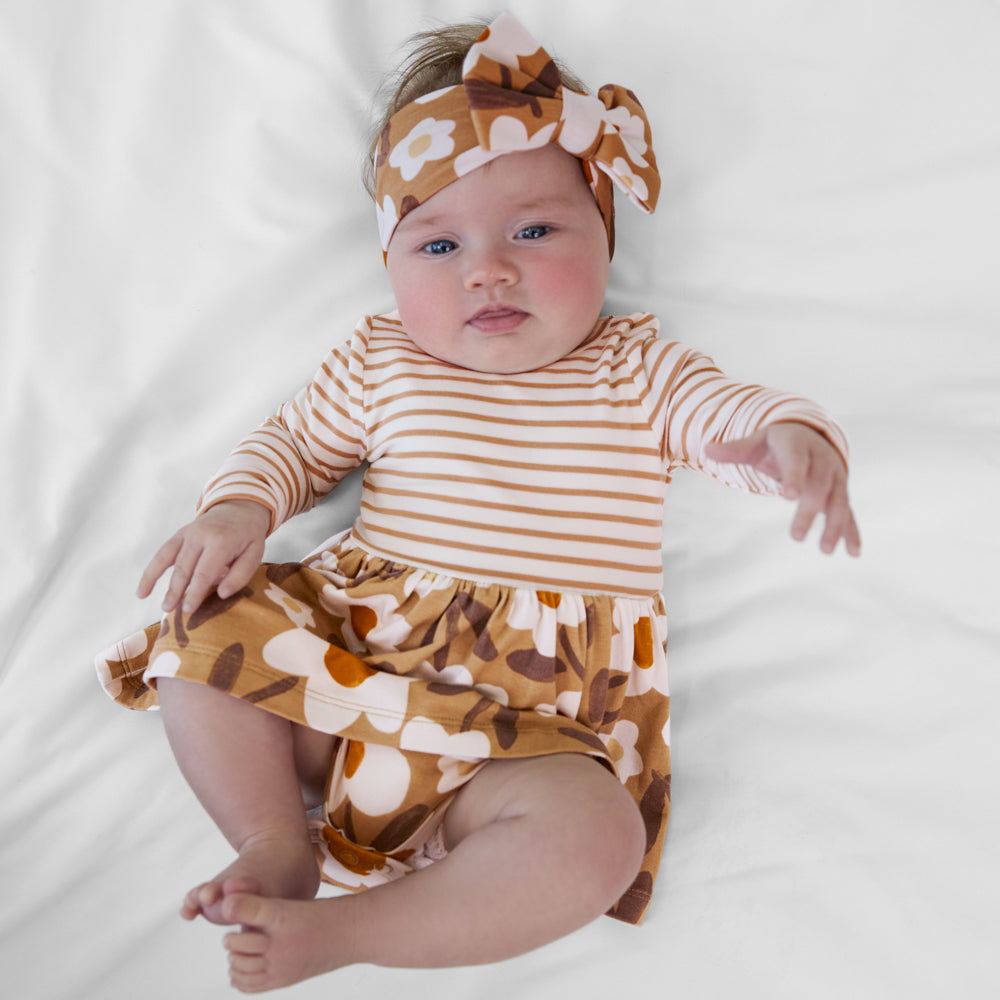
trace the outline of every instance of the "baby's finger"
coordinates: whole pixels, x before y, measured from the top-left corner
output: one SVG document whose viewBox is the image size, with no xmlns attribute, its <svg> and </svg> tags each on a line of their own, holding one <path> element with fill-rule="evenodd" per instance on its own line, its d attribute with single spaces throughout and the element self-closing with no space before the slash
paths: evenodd
<svg viewBox="0 0 1000 1000">
<path fill-rule="evenodd" d="M 805 485 L 804 489 L 800 489 L 800 497 L 798 506 L 792 523 L 791 534 L 796 541 L 803 541 L 808 534 L 817 515 L 827 508 L 831 487 L 830 477 L 817 477 L 813 476 Z"/>
<path fill-rule="evenodd" d="M 792 452 L 784 455 L 776 455 L 782 494 L 787 500 L 795 500 L 801 497 L 809 469 L 809 458 L 807 453 Z M 808 521 L 811 525 L 812 518 Z"/>
<path fill-rule="evenodd" d="M 260 564 L 263 554 L 262 547 L 250 546 L 238 557 L 228 569 L 223 571 L 223 577 L 219 580 L 217 590 L 220 598 L 225 599 L 240 591 L 249 581 Z"/>
<path fill-rule="evenodd" d="M 216 560 L 208 558 L 203 550 L 193 571 L 190 575 L 189 581 L 183 593 L 183 610 L 187 615 L 197 610 L 208 596 L 216 587 L 225 566 Z"/>
<path fill-rule="evenodd" d="M 820 541 L 820 547 L 823 552 L 829 554 L 833 552 L 842 537 L 850 550 L 850 546 L 847 539 L 850 526 L 853 522 L 853 517 L 850 507 L 845 482 L 841 479 L 835 479 L 833 487 L 830 492 L 825 509 L 825 529 Z M 853 526 L 856 533 L 856 525 Z"/>
<path fill-rule="evenodd" d="M 163 611 L 168 613 L 174 610 L 183 598 L 187 601 L 189 584 L 192 579 L 201 554 L 199 550 L 192 551 L 191 546 L 185 546 L 177 557 L 166 595 L 162 607 Z"/>
<path fill-rule="evenodd" d="M 820 539 L 820 550 L 827 554 L 833 553 L 838 543 L 845 533 L 848 519 L 846 510 L 837 506 L 828 506 L 825 516 L 825 525 L 823 533 Z"/>
<path fill-rule="evenodd" d="M 849 554 L 853 557 L 860 557 L 862 549 L 862 545 L 859 527 L 854 516 L 853 511 L 850 512 L 848 527 L 845 538 L 845 543 Z"/>
<path fill-rule="evenodd" d="M 148 597 L 156 583 L 166 570 L 173 565 L 182 546 L 182 541 L 175 535 L 159 549 L 143 572 L 137 588 L 137 596 L 141 599 Z"/>
<path fill-rule="evenodd" d="M 798 505 L 791 527 L 791 535 L 794 540 L 801 542 L 806 538 L 814 522 L 818 509 L 815 505 L 807 503 L 804 498 Z"/>
</svg>

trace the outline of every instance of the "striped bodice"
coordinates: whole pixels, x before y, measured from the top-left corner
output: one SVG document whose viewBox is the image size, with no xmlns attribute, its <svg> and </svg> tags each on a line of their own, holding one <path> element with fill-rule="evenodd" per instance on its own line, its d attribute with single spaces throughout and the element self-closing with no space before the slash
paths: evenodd
<svg viewBox="0 0 1000 1000">
<path fill-rule="evenodd" d="M 367 460 L 360 515 L 352 531 L 357 542 L 375 555 L 463 578 L 538 589 L 645 597 L 661 589 L 662 510 L 665 490 L 676 467 L 696 468 L 729 484 L 757 492 L 773 492 L 773 484 L 747 468 L 715 465 L 700 457 L 705 441 L 745 437 L 764 423 L 792 419 L 814 426 L 846 454 L 842 433 L 821 408 L 799 397 L 727 379 L 707 357 L 683 345 L 657 339 L 658 321 L 648 314 L 603 318 L 583 345 L 550 367 L 517 375 L 497 375 L 458 368 L 424 354 L 407 337 L 396 313 L 363 319 L 350 340 L 330 353 L 312 382 L 236 449 L 203 494 L 201 509 L 226 498 L 256 499 L 272 509 L 274 526 L 312 506 L 354 468 Z"/>
</svg>

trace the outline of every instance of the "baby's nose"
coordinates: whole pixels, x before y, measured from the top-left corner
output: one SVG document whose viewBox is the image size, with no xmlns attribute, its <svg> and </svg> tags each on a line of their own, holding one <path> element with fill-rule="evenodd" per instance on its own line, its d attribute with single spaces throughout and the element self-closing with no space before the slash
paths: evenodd
<svg viewBox="0 0 1000 1000">
<path fill-rule="evenodd" d="M 518 281 L 518 270 L 507 254 L 495 249 L 489 249 L 475 255 L 469 262 L 465 276 L 465 285 L 468 290 L 513 285 Z"/>
</svg>

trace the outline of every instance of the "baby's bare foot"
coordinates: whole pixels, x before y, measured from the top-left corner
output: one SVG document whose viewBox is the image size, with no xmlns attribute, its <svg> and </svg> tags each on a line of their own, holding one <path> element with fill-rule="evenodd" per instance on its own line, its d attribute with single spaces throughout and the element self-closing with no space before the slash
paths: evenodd
<svg viewBox="0 0 1000 1000">
<path fill-rule="evenodd" d="M 216 924 L 230 923 L 222 916 L 222 903 L 227 896 L 240 893 L 299 900 L 313 899 L 319 887 L 319 871 L 313 847 L 304 836 L 263 833 L 250 838 L 242 845 L 236 860 L 213 879 L 194 888 L 186 896 L 180 911 L 183 919 L 192 920 L 199 915 Z"/>
<path fill-rule="evenodd" d="M 180 911 L 182 917 L 187 920 L 191 920 L 200 915 L 213 923 L 220 924 L 224 923 L 221 913 L 221 904 L 226 894 L 243 892 L 263 894 L 263 886 L 259 879 L 252 877 L 228 877 L 232 867 L 223 872 L 214 880 L 201 884 L 190 891 L 186 896 Z"/>
<path fill-rule="evenodd" d="M 352 949 L 351 922 L 342 920 L 340 909 L 342 901 L 335 898 L 305 901 L 269 898 L 254 894 L 236 893 L 226 896 L 221 908 L 226 923 L 242 925 L 240 931 L 227 934 L 223 942 L 229 954 L 231 984 L 242 992 L 255 993 L 287 986 L 336 969 L 358 960 Z"/>
</svg>

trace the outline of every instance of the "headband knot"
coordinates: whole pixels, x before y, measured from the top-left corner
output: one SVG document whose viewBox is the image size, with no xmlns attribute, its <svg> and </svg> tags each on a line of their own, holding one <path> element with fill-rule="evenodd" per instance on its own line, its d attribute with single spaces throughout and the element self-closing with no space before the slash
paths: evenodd
<svg viewBox="0 0 1000 1000">
<path fill-rule="evenodd" d="M 609 246 L 613 247 L 613 197 L 609 180 L 645 213 L 654 211 L 660 185 L 647 117 L 634 93 L 618 85 L 604 85 L 595 97 L 564 87 L 556 64 L 511 14 L 500 14 L 470 48 L 463 63 L 463 84 L 433 92 L 406 105 L 390 118 L 381 136 L 376 159 L 376 200 L 383 251 L 387 248 L 396 226 L 408 212 L 457 179 L 501 155 L 537 149 L 552 143 L 580 160 L 608 231 Z"/>
</svg>

